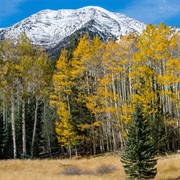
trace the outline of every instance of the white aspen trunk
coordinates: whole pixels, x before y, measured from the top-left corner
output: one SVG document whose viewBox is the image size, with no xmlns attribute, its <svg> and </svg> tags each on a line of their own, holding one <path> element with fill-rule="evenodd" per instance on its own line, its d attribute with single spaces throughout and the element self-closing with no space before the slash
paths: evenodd
<svg viewBox="0 0 180 180">
<path fill-rule="evenodd" d="M 119 106 L 120 105 L 122 104 L 122 96 L 121 91 L 122 93 L 121 86 L 121 78 L 119 74 L 118 76 L 117 89 L 118 99 L 117 101 Z"/>
<path fill-rule="evenodd" d="M 107 145 L 106 143 L 107 149 L 108 152 L 110 149 L 109 150 L 110 146 L 109 147 L 110 143 L 108 137 L 109 135 L 110 137 L 110 128 L 109 124 L 111 117 L 110 113 L 106 111 L 106 117 L 107 115 L 106 122 L 106 139 Z M 105 104 L 106 110 L 108 107 L 108 102 L 106 96 L 105 98 Z M 107 88 L 106 83 L 104 87 L 105 89 L 105 93 L 107 93 Z M 105 75 L 105 70 L 104 73 Z"/>
<path fill-rule="evenodd" d="M 120 131 L 119 132 L 119 137 L 121 144 L 121 150 L 125 149 L 124 148 L 124 143 L 122 135 Z"/>
<path fill-rule="evenodd" d="M 112 139 L 112 132 L 110 130 L 109 138 L 109 142 L 110 152 L 114 151 L 113 150 Z"/>
<path fill-rule="evenodd" d="M 15 109 L 14 100 L 13 96 L 11 96 L 11 120 L 12 130 L 13 144 L 13 151 L 14 159 L 18 158 L 17 157 L 17 151 L 16 140 L 16 136 L 15 121 L 15 117 L 14 113 Z"/>
<path fill-rule="evenodd" d="M 120 115 L 118 111 L 118 105 L 115 97 L 116 95 L 116 91 L 114 83 L 114 77 L 112 73 L 112 81 L 113 95 L 115 100 L 114 104 L 115 106 L 116 118 L 117 122 L 115 123 L 118 123 L 118 119 Z M 112 133 L 112 137 L 114 150 L 118 149 L 117 148 L 116 143 L 115 134 L 114 130 L 113 125 L 111 125 Z M 125 89 L 124 84 L 123 82 L 122 84 L 122 92 L 124 92 L 124 94 L 122 94 L 123 99 L 126 100 L 126 95 L 125 95 L 126 93 L 124 87 Z M 123 122 L 120 122 L 122 128 L 123 130 Z M 121 137 L 120 141 L 121 139 L 121 144 L 123 144 L 123 141 Z M 120 80 L 124 82 L 126 80 Z"/>
<path fill-rule="evenodd" d="M 131 62 L 130 65 L 128 69 L 129 71 L 129 93 L 130 93 L 129 97 L 130 99 L 133 93 L 132 86 L 132 79 L 130 75 L 132 71 L 131 70 Z"/>
<path fill-rule="evenodd" d="M 113 124 L 112 127 L 112 131 L 113 145 L 113 151 L 115 152 L 117 150 L 116 141 L 114 129 Z"/>
<path fill-rule="evenodd" d="M 38 108 L 38 98 L 36 98 L 35 112 L 34 120 L 33 133 L 32 139 L 31 150 L 31 157 L 33 157 L 34 153 L 34 145 L 36 133 L 37 120 Z"/>
<path fill-rule="evenodd" d="M 126 78 L 124 74 L 124 77 L 122 81 L 123 85 L 123 89 L 124 95 L 123 100 L 126 101 L 127 100 L 127 96 L 128 88 L 126 86 Z"/>
<path fill-rule="evenodd" d="M 113 91 L 114 103 L 116 114 L 116 116 L 117 120 L 119 116 L 118 112 L 118 109 L 116 97 L 116 90 L 114 82 L 114 76 L 112 72 L 112 87 Z"/>
<path fill-rule="evenodd" d="M 103 153 L 104 151 L 104 143 L 103 138 L 102 127 L 100 125 L 99 130 L 99 135 L 100 139 L 99 137 L 100 147 L 100 152 Z"/>
<path fill-rule="evenodd" d="M 25 114 L 25 101 L 23 98 L 22 103 L 22 144 L 23 148 L 22 146 L 23 150 L 23 154 L 25 157 L 27 153 L 26 148 L 26 129 Z"/>
<path fill-rule="evenodd" d="M 106 123 L 106 127 L 103 128 L 103 132 L 105 133 L 103 133 L 106 140 L 106 149 L 109 153 L 109 145 L 108 134 L 107 130 L 108 132 L 107 128 L 108 130 L 108 125 Z"/>
</svg>

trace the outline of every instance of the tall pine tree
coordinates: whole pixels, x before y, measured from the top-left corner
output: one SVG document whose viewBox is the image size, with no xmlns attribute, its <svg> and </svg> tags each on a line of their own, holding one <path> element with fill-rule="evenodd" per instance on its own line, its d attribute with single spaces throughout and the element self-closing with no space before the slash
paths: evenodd
<svg viewBox="0 0 180 180">
<path fill-rule="evenodd" d="M 127 175 L 127 179 L 153 179 L 155 176 L 157 171 L 155 167 L 157 163 L 157 161 L 154 157 L 156 153 L 155 147 L 152 142 L 150 134 L 151 134 L 148 122 L 144 116 L 143 114 L 143 110 L 142 105 L 137 105 L 135 111 L 134 116 L 134 120 L 130 126 L 129 128 L 127 141 L 126 142 L 125 151 L 121 158 L 121 162 L 123 163 L 124 168 Z"/>
</svg>

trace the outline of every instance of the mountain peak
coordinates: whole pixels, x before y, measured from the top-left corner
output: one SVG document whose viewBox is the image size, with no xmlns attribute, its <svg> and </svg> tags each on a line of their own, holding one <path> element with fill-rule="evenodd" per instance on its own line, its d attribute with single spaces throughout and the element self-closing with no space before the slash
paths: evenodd
<svg viewBox="0 0 180 180">
<path fill-rule="evenodd" d="M 3 39 L 9 35 L 15 39 L 17 39 L 20 33 L 23 32 L 30 38 L 35 45 L 41 45 L 47 50 L 52 49 L 59 46 L 66 45 L 71 36 L 77 32 L 84 33 L 88 33 L 100 36 L 102 40 L 107 40 L 110 38 L 114 37 L 118 39 L 123 35 L 134 31 L 140 34 L 145 27 L 145 24 L 128 17 L 126 15 L 119 13 L 114 13 L 97 6 L 87 6 L 75 10 L 69 9 L 54 10 L 46 9 L 34 14 L 19 22 L 8 28 L 6 28 L 0 31 L 0 38 Z"/>
<path fill-rule="evenodd" d="M 109 11 L 99 6 L 86 6 L 78 9 L 83 9 L 94 10 L 98 10 L 106 13 L 109 12 Z"/>
</svg>

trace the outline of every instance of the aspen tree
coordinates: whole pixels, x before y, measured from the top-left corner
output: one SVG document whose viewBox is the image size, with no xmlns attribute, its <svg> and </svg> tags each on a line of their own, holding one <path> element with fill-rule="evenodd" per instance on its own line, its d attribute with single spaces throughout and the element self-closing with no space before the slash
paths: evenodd
<svg viewBox="0 0 180 180">
<path fill-rule="evenodd" d="M 98 89 L 99 101 L 101 98 L 101 103 L 104 108 L 104 113 L 106 114 L 107 126 L 109 134 L 108 136 L 112 136 L 113 142 L 115 149 L 117 143 L 115 138 L 115 134 L 119 131 L 120 137 L 119 137 L 121 144 L 122 148 L 124 143 L 123 137 L 126 133 L 127 128 L 126 127 L 129 122 L 132 113 L 130 97 L 130 93 L 132 93 L 131 88 L 126 87 L 130 87 L 129 80 L 129 76 L 128 74 L 131 68 L 132 55 L 129 54 L 132 53 L 132 45 L 133 41 L 134 41 L 132 37 L 123 37 L 119 43 L 111 41 L 104 45 L 104 49 L 103 56 L 101 77 L 99 78 L 99 82 Z M 103 94 L 104 98 L 102 100 Z"/>
<path fill-rule="evenodd" d="M 3 106 L 5 106 L 5 104 L 11 104 L 11 126 L 12 130 L 13 146 L 13 153 L 14 159 L 17 158 L 17 149 L 16 136 L 15 117 L 15 105 L 17 97 L 16 95 L 17 91 L 17 85 L 18 87 L 17 80 L 17 72 L 16 68 L 17 58 L 16 60 L 17 53 L 14 44 L 13 40 L 11 38 L 7 38 L 1 45 L 2 50 L 1 53 L 2 60 L 1 65 L 1 91 L 3 102 Z M 3 107 L 4 125 L 6 124 L 7 119 L 5 118 L 6 116 L 5 107 Z"/>
<path fill-rule="evenodd" d="M 147 115 L 152 115 L 152 130 L 156 130 L 153 134 L 154 138 L 154 141 L 158 143 L 158 142 L 163 133 L 158 131 L 163 128 L 161 127 L 164 123 L 166 131 L 167 136 L 166 119 L 166 114 L 170 112 L 168 107 L 171 107 L 171 103 L 166 103 L 169 102 L 168 97 L 164 92 L 168 87 L 164 85 L 161 81 L 165 74 L 166 70 L 166 64 L 171 56 L 170 52 L 175 46 L 174 39 L 171 32 L 170 28 L 166 26 L 162 23 L 158 27 L 157 29 L 155 25 L 148 25 L 141 35 L 139 39 L 138 44 L 139 51 L 134 55 L 134 59 L 133 63 L 131 76 L 133 80 L 133 88 L 136 92 L 133 96 L 133 102 L 141 102 Z M 159 139 L 159 140 L 155 140 L 155 139 Z"/>
<path fill-rule="evenodd" d="M 56 130 L 58 142 L 64 146 L 67 146 L 69 151 L 70 159 L 72 156 L 71 149 L 73 145 L 75 145 L 77 140 L 76 139 L 76 134 L 71 123 L 70 122 L 71 116 L 66 103 L 61 102 L 59 105 L 60 105 L 57 111 L 58 117 L 59 115 L 60 122 L 56 122 L 55 124 L 56 126 L 55 130 Z"/>
<path fill-rule="evenodd" d="M 36 130 L 37 122 L 38 116 L 37 118 L 38 113 L 39 101 L 46 98 L 47 97 L 49 92 L 50 78 L 51 78 L 50 65 L 48 59 L 47 53 L 45 53 L 42 47 L 37 47 L 37 48 L 33 56 L 33 60 L 32 65 L 30 69 L 31 73 L 30 85 L 29 85 L 32 92 L 32 95 L 35 96 L 35 106 L 34 121 L 33 132 L 32 136 L 31 151 L 31 157 L 33 157 L 34 146 L 36 135 Z"/>
<path fill-rule="evenodd" d="M 96 134 L 97 129 L 93 126 L 96 121 L 98 121 L 98 117 L 93 108 L 93 98 L 97 91 L 97 87 L 98 81 L 99 71 L 101 68 L 101 49 L 101 45 L 102 43 L 98 37 L 95 37 L 92 41 L 89 36 L 89 35 L 86 34 L 81 38 L 79 43 L 77 47 L 74 52 L 72 62 L 72 69 L 73 69 L 72 73 L 74 81 L 76 84 L 78 95 L 77 101 L 80 103 L 84 103 L 88 109 L 89 109 L 90 113 L 89 115 L 92 122 L 88 122 L 90 128 L 88 133 L 90 133 L 92 141 L 93 147 L 93 152 L 96 153 L 96 147 L 95 149 L 96 142 L 98 138 L 96 138 Z M 83 124 L 80 124 L 78 128 L 83 127 Z"/>
<path fill-rule="evenodd" d="M 31 42 L 27 37 L 25 34 L 20 34 L 17 44 L 18 60 L 18 65 L 19 77 L 18 75 L 19 80 L 20 96 L 22 104 L 22 147 L 23 147 L 22 151 L 22 155 L 25 157 L 27 156 L 26 139 L 26 120 L 25 115 L 26 113 L 25 108 L 25 104 L 28 97 L 28 94 L 30 90 L 29 87 L 31 79 L 31 74 L 30 67 L 32 66 L 33 56 L 34 51 L 33 50 L 33 46 Z"/>
<path fill-rule="evenodd" d="M 55 122 L 57 136 L 58 142 L 64 146 L 67 146 L 69 151 L 70 157 L 71 159 L 71 151 L 72 145 L 75 145 L 77 140 L 76 138 L 76 134 L 73 127 L 71 123 L 72 120 L 71 113 L 70 99 L 69 96 L 70 96 L 72 92 L 71 88 L 72 88 L 74 83 L 72 81 L 70 64 L 68 58 L 68 52 L 67 50 L 63 50 L 58 61 L 56 66 L 57 70 L 53 76 L 53 82 L 54 88 L 53 92 L 50 96 L 50 104 L 53 106 L 57 107 L 57 112 L 60 122 Z"/>
</svg>

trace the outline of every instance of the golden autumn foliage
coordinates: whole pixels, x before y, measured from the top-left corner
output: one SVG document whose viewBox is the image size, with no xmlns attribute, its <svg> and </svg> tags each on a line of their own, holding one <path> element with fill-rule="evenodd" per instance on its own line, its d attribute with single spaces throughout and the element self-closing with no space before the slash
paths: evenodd
<svg viewBox="0 0 180 180">
<path fill-rule="evenodd" d="M 66 108 L 58 113 L 60 120 L 63 113 L 68 112 L 67 119 L 73 118 L 71 115 L 71 110 L 73 106 L 68 97 L 74 93 L 73 88 L 76 88 L 75 102 L 84 104 L 89 112 L 91 122 L 82 122 L 78 124 L 78 128 L 83 132 L 89 133 L 89 137 L 92 141 L 94 152 L 97 144 L 99 144 L 101 153 L 106 149 L 108 151 L 114 149 L 123 148 L 129 124 L 132 120 L 132 115 L 134 111 L 134 106 L 137 102 L 143 104 L 144 114 L 150 118 L 150 122 L 152 129 L 152 138 L 159 143 L 158 148 L 163 144 L 161 138 L 168 137 L 168 126 L 174 125 L 174 122 L 179 123 L 180 113 L 179 105 L 180 95 L 179 87 L 180 83 L 180 60 L 179 56 L 180 48 L 178 44 L 179 38 L 177 34 L 173 34 L 169 27 L 163 23 L 157 26 L 149 24 L 140 36 L 134 33 L 122 37 L 118 43 L 111 40 L 104 44 L 98 37 L 91 39 L 89 35 L 85 35 L 81 38 L 77 47 L 73 53 L 72 59 L 68 59 L 66 50 L 63 50 L 57 64 L 58 73 L 56 72 L 53 77 L 54 85 L 54 92 L 51 96 L 51 103 L 59 107 L 65 102 Z M 61 123 L 56 125 L 59 129 L 67 126 L 63 120 Z M 154 131 L 156 131 L 163 136 L 158 138 Z"/>
<path fill-rule="evenodd" d="M 61 103 L 59 109 L 58 107 L 57 113 L 60 119 L 60 122 L 56 122 L 55 124 L 56 126 L 55 130 L 56 130 L 58 142 L 64 146 L 68 146 L 69 144 L 73 144 L 75 141 L 75 134 L 73 130 L 73 128 L 69 121 L 70 121 L 71 117 L 70 113 L 69 112 L 65 103 Z"/>
</svg>

